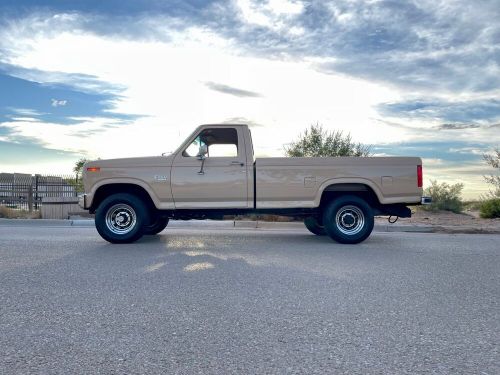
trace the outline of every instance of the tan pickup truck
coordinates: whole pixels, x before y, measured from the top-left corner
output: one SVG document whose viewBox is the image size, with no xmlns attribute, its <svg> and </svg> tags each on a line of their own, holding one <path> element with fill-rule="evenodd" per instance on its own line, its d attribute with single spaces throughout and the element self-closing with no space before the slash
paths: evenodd
<svg viewBox="0 0 500 375">
<path fill-rule="evenodd" d="M 251 134 L 247 125 L 202 125 L 197 128 L 175 152 L 166 156 L 144 157 L 91 161 L 84 165 L 83 180 L 86 193 L 80 197 L 79 205 L 95 214 L 96 228 L 102 237 L 111 243 L 127 243 L 135 241 L 145 234 L 157 234 L 166 227 L 170 219 L 221 219 L 225 215 L 263 213 L 302 217 L 308 230 L 317 235 L 327 235 L 340 243 L 359 243 L 369 236 L 373 228 L 375 215 L 412 216 L 408 205 L 428 204 L 429 198 L 422 197 L 422 160 L 417 157 L 348 157 L 326 158 L 254 158 Z"/>
</svg>

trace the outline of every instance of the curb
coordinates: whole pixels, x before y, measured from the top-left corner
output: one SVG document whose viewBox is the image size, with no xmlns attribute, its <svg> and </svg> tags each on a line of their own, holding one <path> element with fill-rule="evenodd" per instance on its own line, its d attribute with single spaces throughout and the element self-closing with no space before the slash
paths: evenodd
<svg viewBox="0 0 500 375">
<path fill-rule="evenodd" d="M 94 227 L 94 220 L 81 220 L 83 219 L 75 220 L 41 219 L 6 219 L 0 218 L 0 226 L 25 227 L 37 226 L 38 227 L 68 227 L 72 226 L 79 227 Z"/>
<path fill-rule="evenodd" d="M 306 230 L 302 222 L 272 222 L 239 220 L 233 221 L 205 220 L 194 220 L 188 221 L 178 220 L 174 220 L 169 223 L 169 227 L 183 229 L 200 229 L 209 228 L 232 229 L 230 228 L 247 229 L 280 230 Z M 500 230 L 495 229 L 467 227 L 458 228 L 449 226 L 427 225 L 375 224 L 374 231 L 379 232 L 435 233 L 464 234 L 500 234 Z M 0 226 L 17 227 L 94 227 L 94 219 L 72 219 L 66 220 L 44 219 L 6 219 L 0 218 Z"/>
<path fill-rule="evenodd" d="M 385 224 L 375 224 L 374 231 L 381 232 L 401 232 L 424 233 L 431 233 L 435 232 L 434 227 L 427 225 L 407 225 Z"/>
</svg>

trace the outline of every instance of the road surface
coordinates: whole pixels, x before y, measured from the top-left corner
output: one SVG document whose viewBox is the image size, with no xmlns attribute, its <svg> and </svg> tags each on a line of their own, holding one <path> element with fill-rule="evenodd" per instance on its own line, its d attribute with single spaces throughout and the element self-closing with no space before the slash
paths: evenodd
<svg viewBox="0 0 500 375">
<path fill-rule="evenodd" d="M 284 230 L 167 228 L 160 236 L 149 236 L 132 245 L 112 245 L 104 242 L 93 228 L 21 227 L 0 227 L 0 373 L 97 373 L 262 374 L 267 373 L 334 374 L 496 374 L 500 373 L 499 350 L 500 236 L 392 233 L 375 233 L 364 243 L 352 246 L 333 243 L 328 239 L 311 235 L 304 230 Z"/>
</svg>

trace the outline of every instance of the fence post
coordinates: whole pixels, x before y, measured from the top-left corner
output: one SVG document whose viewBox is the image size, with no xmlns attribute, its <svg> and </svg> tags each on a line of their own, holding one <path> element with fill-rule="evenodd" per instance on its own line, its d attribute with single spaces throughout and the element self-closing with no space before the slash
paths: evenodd
<svg viewBox="0 0 500 375">
<path fill-rule="evenodd" d="M 75 178 L 75 186 L 74 190 L 75 190 L 74 196 L 77 197 L 78 195 L 78 173 L 76 173 Z"/>
<path fill-rule="evenodd" d="M 28 207 L 30 214 L 33 210 L 33 185 L 29 185 L 28 190 Z"/>
<path fill-rule="evenodd" d="M 39 176 L 37 173 L 35 176 L 35 210 L 38 210 L 38 198 L 39 200 L 38 194 L 38 190 Z"/>
</svg>

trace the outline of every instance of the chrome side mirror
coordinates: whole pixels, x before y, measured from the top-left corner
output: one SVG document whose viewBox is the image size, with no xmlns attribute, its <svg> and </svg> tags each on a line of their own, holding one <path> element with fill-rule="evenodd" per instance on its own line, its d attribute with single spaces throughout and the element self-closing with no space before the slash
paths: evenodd
<svg viewBox="0 0 500 375">
<path fill-rule="evenodd" d="M 197 156 L 198 160 L 200 160 L 202 161 L 200 170 L 198 173 L 198 175 L 204 175 L 204 165 L 207 153 L 208 153 L 208 148 L 206 144 L 201 144 L 203 145 L 200 145 L 198 154 Z"/>
<path fill-rule="evenodd" d="M 200 160 L 204 160 L 206 157 L 207 152 L 208 154 L 208 148 L 206 144 L 201 144 L 203 145 L 200 145 L 197 157 Z"/>
</svg>

